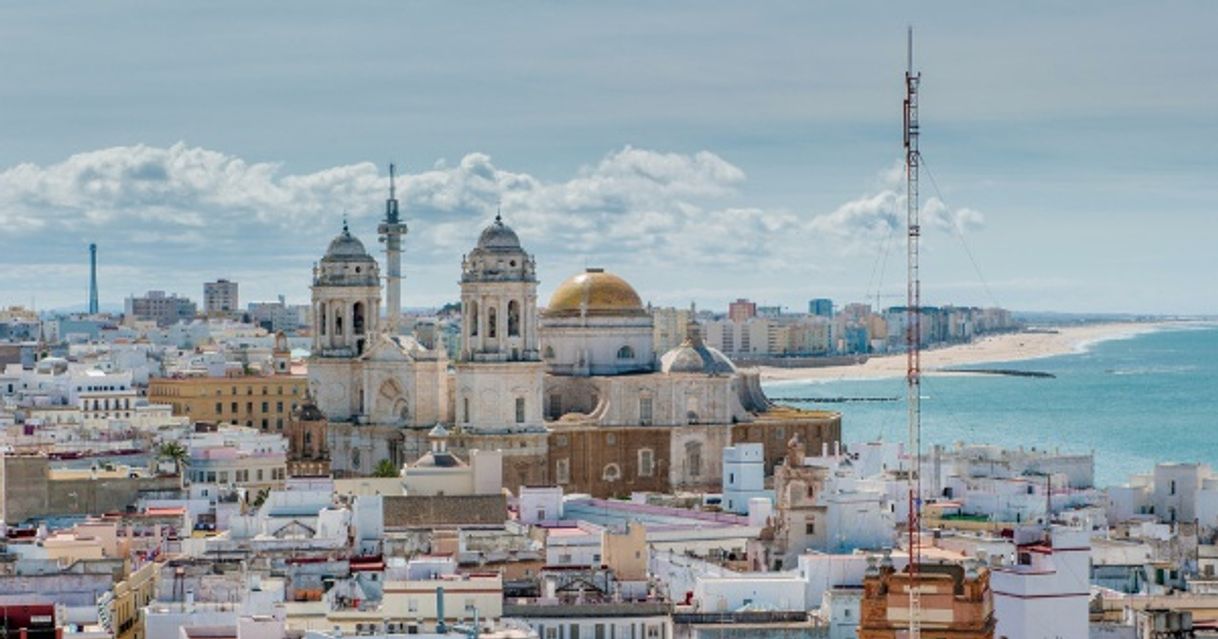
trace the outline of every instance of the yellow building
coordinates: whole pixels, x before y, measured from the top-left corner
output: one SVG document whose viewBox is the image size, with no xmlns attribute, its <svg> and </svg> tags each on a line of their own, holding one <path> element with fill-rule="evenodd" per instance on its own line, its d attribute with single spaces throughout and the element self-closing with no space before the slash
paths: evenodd
<svg viewBox="0 0 1218 639">
<path fill-rule="evenodd" d="M 291 414 L 303 400 L 306 392 L 307 380 L 306 376 L 286 375 L 268 376 L 159 378 L 150 380 L 148 395 L 149 403 L 172 405 L 174 415 L 185 416 L 196 422 L 227 423 L 257 428 L 265 431 L 282 432 L 289 421 Z"/>
<path fill-rule="evenodd" d="M 115 639 L 141 639 L 145 637 L 142 609 L 154 599 L 159 571 L 159 565 L 153 562 L 149 562 L 128 575 L 127 579 L 116 584 L 111 602 L 111 623 Z"/>
</svg>

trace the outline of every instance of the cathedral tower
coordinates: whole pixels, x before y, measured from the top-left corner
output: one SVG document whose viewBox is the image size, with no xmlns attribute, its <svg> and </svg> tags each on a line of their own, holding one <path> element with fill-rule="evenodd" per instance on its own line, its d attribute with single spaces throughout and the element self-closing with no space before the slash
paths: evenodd
<svg viewBox="0 0 1218 639">
<path fill-rule="evenodd" d="M 538 343 L 535 263 L 533 257 L 524 251 L 515 232 L 497 215 L 492 223 L 483 230 L 476 246 L 463 260 L 461 281 L 462 327 L 460 362 L 457 367 L 456 422 L 467 429 L 519 429 L 542 428 L 541 398 L 543 369 Z"/>
<path fill-rule="evenodd" d="M 378 266 L 359 240 L 352 235 L 345 221 L 342 232 L 331 241 L 325 255 L 315 270 L 312 291 L 313 315 L 313 353 L 322 357 L 353 358 L 365 351 L 370 336 L 377 334 L 380 309 L 380 287 Z"/>
<path fill-rule="evenodd" d="M 369 347 L 378 335 L 381 295 L 378 266 L 359 240 L 352 235 L 344 221 L 342 232 L 331 241 L 325 255 L 315 268 L 312 289 L 312 325 L 313 345 L 309 364 L 310 387 L 322 412 L 331 420 L 347 420 L 363 411 L 364 392 L 356 361 Z"/>
</svg>

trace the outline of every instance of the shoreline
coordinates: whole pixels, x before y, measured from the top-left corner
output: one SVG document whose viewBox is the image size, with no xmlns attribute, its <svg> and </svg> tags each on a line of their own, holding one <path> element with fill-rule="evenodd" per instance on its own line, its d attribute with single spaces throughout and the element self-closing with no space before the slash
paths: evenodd
<svg viewBox="0 0 1218 639">
<path fill-rule="evenodd" d="M 958 375 L 967 373 L 942 372 L 936 369 L 949 368 L 986 363 L 1000 363 L 1030 360 L 1084 352 L 1097 343 L 1119 339 L 1124 339 L 1174 326 L 1182 326 L 1184 322 L 1117 322 L 1057 327 L 1048 327 L 1058 332 L 1033 333 L 1023 332 L 992 335 L 973 342 L 926 350 L 920 355 L 924 375 Z M 902 353 L 870 357 L 864 364 L 803 368 L 758 367 L 763 382 L 832 381 L 851 379 L 874 379 L 904 377 L 906 370 L 906 356 Z"/>
</svg>

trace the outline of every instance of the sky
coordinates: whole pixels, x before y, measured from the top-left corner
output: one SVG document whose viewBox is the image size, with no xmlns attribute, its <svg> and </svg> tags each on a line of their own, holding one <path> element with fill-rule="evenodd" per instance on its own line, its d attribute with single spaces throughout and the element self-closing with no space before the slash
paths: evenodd
<svg viewBox="0 0 1218 639">
<path fill-rule="evenodd" d="M 0 10 L 0 305 L 83 306 L 88 282 L 87 245 L 98 243 L 101 304 L 118 308 L 129 294 L 158 289 L 201 299 L 202 282 L 224 277 L 240 282 L 242 303 L 284 297 L 307 302 L 312 268 L 346 216 L 371 253 L 384 257 L 374 233 L 387 193 L 387 164 L 395 161 L 406 223 L 404 305 L 421 308 L 457 300 L 460 261 L 499 208 L 538 262 L 542 301 L 564 279 L 591 265 L 621 274 L 651 303 L 723 310 L 737 296 L 800 311 L 814 297 L 897 305 L 904 300 L 904 192 L 901 180 L 901 122 L 906 25 L 914 25 L 922 87 L 923 300 L 927 304 L 997 305 L 1027 311 L 1218 314 L 1218 81 L 1218 4 L 1201 2 L 860 3 L 588 2 L 8 3 Z"/>
</svg>

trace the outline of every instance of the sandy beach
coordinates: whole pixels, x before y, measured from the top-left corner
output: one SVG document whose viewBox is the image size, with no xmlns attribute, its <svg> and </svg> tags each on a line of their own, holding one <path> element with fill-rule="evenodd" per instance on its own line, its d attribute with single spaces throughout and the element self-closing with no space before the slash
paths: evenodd
<svg viewBox="0 0 1218 639">
<path fill-rule="evenodd" d="M 1151 322 L 1141 323 L 1102 323 L 1054 328 L 1057 332 L 1038 332 L 995 335 L 970 343 L 931 349 L 923 352 L 921 360 L 925 375 L 948 374 L 935 371 L 963 365 L 994 362 L 1006 362 L 1047 357 L 1075 352 L 1086 348 L 1089 343 L 1129 336 L 1156 330 L 1164 324 Z M 813 368 L 787 368 L 761 367 L 762 381 L 789 380 L 818 380 L 899 377 L 905 374 L 907 357 L 903 354 L 870 357 L 864 364 Z"/>
</svg>

